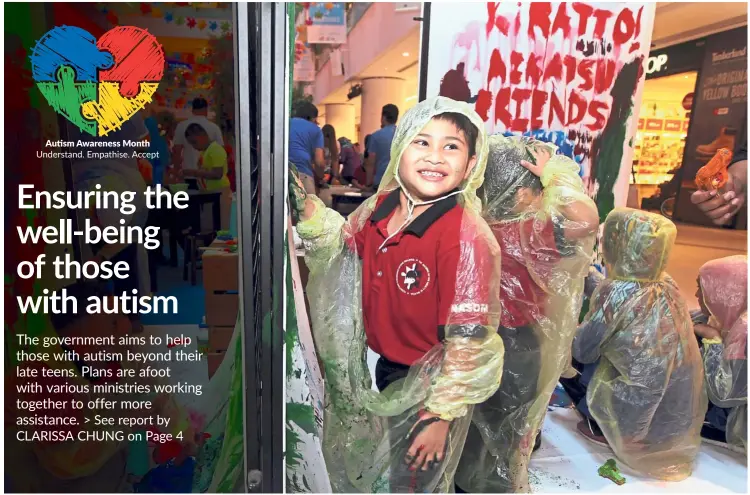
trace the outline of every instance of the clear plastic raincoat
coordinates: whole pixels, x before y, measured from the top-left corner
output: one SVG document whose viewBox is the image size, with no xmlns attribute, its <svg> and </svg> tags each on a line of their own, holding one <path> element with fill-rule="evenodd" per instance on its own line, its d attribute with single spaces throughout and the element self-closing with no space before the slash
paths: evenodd
<svg viewBox="0 0 750 495">
<path fill-rule="evenodd" d="M 581 363 L 593 363 L 600 360 L 587 392 L 588 407 L 618 458 L 635 470 L 655 478 L 674 481 L 689 477 L 700 443 L 700 431 L 707 408 L 701 357 L 686 304 L 675 282 L 664 270 L 676 236 L 676 225 L 662 216 L 627 208 L 617 208 L 607 216 L 603 234 L 603 253 L 608 275 L 592 296 L 589 311 L 574 340 L 573 355 Z"/>
<path fill-rule="evenodd" d="M 529 492 L 528 464 L 535 438 L 541 427 L 551 395 L 562 372 L 570 363 L 570 347 L 578 324 L 584 282 L 592 256 L 598 222 L 596 205 L 585 193 L 577 164 L 567 157 L 554 154 L 556 147 L 526 138 L 510 138 L 494 135 L 489 138 L 490 148 L 485 180 L 480 195 L 484 205 L 483 216 L 490 226 L 501 248 L 502 263 L 500 296 L 502 308 L 500 333 L 506 349 L 504 371 L 500 388 L 495 395 L 475 408 L 463 455 L 456 474 L 456 485 L 467 492 Z M 522 160 L 533 162 L 531 152 L 540 147 L 553 154 L 538 178 L 520 164 Z"/>
<path fill-rule="evenodd" d="M 314 213 L 296 226 L 306 248 L 306 262 L 310 272 L 307 294 L 310 302 L 313 332 L 319 356 L 323 364 L 326 386 L 323 449 L 334 492 L 452 492 L 453 474 L 463 447 L 473 405 L 484 401 L 496 391 L 501 379 L 504 348 L 497 331 L 500 314 L 499 299 L 492 296 L 486 312 L 488 325 L 476 325 L 466 322 L 462 310 L 477 292 L 478 269 L 494 272 L 489 294 L 499 293 L 499 250 L 492 234 L 480 216 L 481 207 L 476 191 L 483 181 L 488 146 L 481 119 L 468 105 L 440 97 L 421 102 L 405 114 L 397 129 L 391 148 L 391 160 L 378 192 L 345 220 L 311 195 L 306 204 L 314 206 Z M 456 300 L 446 326 L 444 341 L 411 366 L 407 377 L 392 384 L 381 393 L 373 392 L 366 362 L 366 346 L 361 299 L 366 287 L 362 287 L 362 262 L 353 239 L 369 219 L 380 197 L 400 186 L 399 169 L 402 153 L 433 117 L 448 112 L 464 114 L 480 130 L 476 146 L 477 162 L 471 174 L 460 186 L 459 205 L 463 210 L 459 239 L 461 255 L 456 273 L 441 275 L 456 278 Z M 409 432 L 416 425 L 421 408 L 451 421 L 444 460 L 429 471 L 416 475 L 404 468 L 404 457 L 410 445 Z M 478 247 L 490 255 L 479 260 Z M 299 188 L 295 188 L 298 195 L 294 204 L 301 206 Z"/>
<path fill-rule="evenodd" d="M 727 422 L 726 434 L 728 443 L 747 450 L 747 280 L 748 276 L 747 255 L 737 255 L 708 262 L 699 269 L 699 281 L 704 304 L 710 313 L 708 325 L 721 330 L 721 340 L 703 340 L 703 356 L 707 391 L 709 399 L 716 406 L 731 409 Z"/>
</svg>

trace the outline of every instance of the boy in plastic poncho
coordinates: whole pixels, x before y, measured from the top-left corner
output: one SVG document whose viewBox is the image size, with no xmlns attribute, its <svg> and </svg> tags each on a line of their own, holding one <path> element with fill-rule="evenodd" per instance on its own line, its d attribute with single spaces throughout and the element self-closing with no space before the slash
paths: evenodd
<svg viewBox="0 0 750 495">
<path fill-rule="evenodd" d="M 482 402 L 496 392 L 502 373 L 503 344 L 496 332 L 499 318 L 499 251 L 495 239 L 479 215 L 481 207 L 475 193 L 483 179 L 488 147 L 481 118 L 465 104 L 440 97 L 421 102 L 403 116 L 393 141 L 390 164 L 378 192 L 345 221 L 336 213 L 327 209 L 313 196 L 304 197 L 302 184 L 294 185 L 302 221 L 296 226 L 306 248 L 306 260 L 311 273 L 308 287 L 316 345 L 324 365 L 327 393 L 324 433 L 324 452 L 334 491 L 452 491 L 452 473 L 460 456 L 473 405 Z M 366 344 L 381 356 L 375 373 L 380 395 L 371 391 L 365 361 Z"/>
<path fill-rule="evenodd" d="M 747 288 L 748 268 L 746 255 L 737 255 L 710 261 L 699 269 L 697 298 L 701 306 L 700 319 L 694 318 L 696 336 L 701 337 L 707 391 L 710 402 L 701 434 L 704 440 L 744 452 L 747 450 Z"/>
<path fill-rule="evenodd" d="M 589 312 L 579 329 L 573 344 L 573 358 L 585 364 L 600 360 L 587 391 L 588 408 L 617 457 L 632 468 L 648 476 L 670 481 L 682 480 L 690 476 L 700 445 L 700 432 L 707 406 L 701 358 L 686 305 L 675 282 L 664 270 L 676 236 L 676 226 L 665 217 L 627 208 L 617 208 L 607 216 L 603 234 L 603 256 L 608 275 L 592 296 Z"/>
<path fill-rule="evenodd" d="M 556 147 L 527 138 L 513 139 L 495 135 L 489 137 L 490 147 L 485 180 L 479 195 L 484 204 L 483 216 L 490 226 L 500 246 L 502 255 L 500 299 L 502 306 L 500 333 L 506 349 L 503 377 L 498 392 L 475 409 L 464 452 L 456 474 L 456 490 L 472 492 L 528 492 L 528 462 L 552 393 L 562 370 L 567 362 L 581 307 L 583 282 L 591 257 L 599 220 L 596 205 L 586 194 L 575 162 L 563 155 L 553 155 Z"/>
</svg>

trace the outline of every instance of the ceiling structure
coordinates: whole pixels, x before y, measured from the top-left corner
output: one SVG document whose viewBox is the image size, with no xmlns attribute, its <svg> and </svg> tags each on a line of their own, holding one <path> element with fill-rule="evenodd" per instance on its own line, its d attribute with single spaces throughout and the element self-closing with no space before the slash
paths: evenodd
<svg viewBox="0 0 750 495">
<path fill-rule="evenodd" d="M 747 25 L 748 2 L 657 2 L 656 13 L 652 38 L 652 49 L 658 49 L 699 38 L 737 27 Z"/>
<path fill-rule="evenodd" d="M 386 52 L 379 57 L 362 72 L 353 76 L 350 82 L 341 87 L 327 96 L 321 103 L 351 103 L 355 105 L 355 120 L 359 123 L 361 106 L 360 96 L 348 101 L 347 95 L 351 86 L 368 77 L 396 77 L 405 79 L 407 99 L 407 106 L 417 102 L 417 98 L 419 75 L 419 61 L 420 31 L 419 26 L 415 26 L 401 41 L 396 43 Z M 354 56 L 349 52 L 349 57 Z"/>
</svg>

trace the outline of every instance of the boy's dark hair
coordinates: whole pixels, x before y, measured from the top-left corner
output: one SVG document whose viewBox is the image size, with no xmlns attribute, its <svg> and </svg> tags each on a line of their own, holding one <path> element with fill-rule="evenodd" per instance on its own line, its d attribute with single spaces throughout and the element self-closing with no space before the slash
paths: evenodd
<svg viewBox="0 0 750 495">
<path fill-rule="evenodd" d="M 500 148 L 492 145 L 491 139 L 483 186 L 479 189 L 479 196 L 482 200 L 485 211 L 485 216 L 493 220 L 502 219 L 513 213 L 513 209 L 516 205 L 516 192 L 524 187 L 530 189 L 536 194 L 542 193 L 541 179 L 532 173 L 521 164 L 522 160 L 530 161 L 531 157 L 527 154 L 525 146 L 510 146 Z"/>
<path fill-rule="evenodd" d="M 202 110 L 207 108 L 208 104 L 207 100 L 201 97 L 198 97 L 193 100 L 192 105 L 192 109 L 195 110 Z"/>
<path fill-rule="evenodd" d="M 318 117 L 318 110 L 316 106 L 312 103 L 307 101 L 301 101 L 296 104 L 294 110 L 294 117 L 300 118 L 305 120 L 312 121 Z"/>
<path fill-rule="evenodd" d="M 397 106 L 393 104 L 386 104 L 382 109 L 382 117 L 390 124 L 394 124 L 397 122 L 399 114 L 399 110 Z"/>
<path fill-rule="evenodd" d="M 185 139 L 189 139 L 192 137 L 196 137 L 202 134 L 207 134 L 206 130 L 198 123 L 192 123 L 186 128 L 185 133 Z"/>
<path fill-rule="evenodd" d="M 479 133 L 477 128 L 468 117 L 460 113 L 446 112 L 436 116 L 435 119 L 449 122 L 456 126 L 457 129 L 463 133 L 468 147 L 469 153 L 468 155 L 470 158 L 476 155 L 476 144 Z"/>
</svg>

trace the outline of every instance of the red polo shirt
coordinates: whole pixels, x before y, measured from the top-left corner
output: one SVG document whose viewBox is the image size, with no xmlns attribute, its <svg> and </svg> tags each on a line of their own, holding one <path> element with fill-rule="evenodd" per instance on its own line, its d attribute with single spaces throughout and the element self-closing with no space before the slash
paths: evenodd
<svg viewBox="0 0 750 495">
<path fill-rule="evenodd" d="M 492 276 L 499 260 L 497 249 L 478 229 L 473 215 L 467 215 L 454 195 L 434 204 L 380 248 L 388 236 L 387 225 L 399 205 L 400 190 L 379 197 L 377 207 L 360 232 L 355 235 L 356 250 L 363 262 L 363 317 L 368 346 L 383 357 L 397 363 L 411 365 L 444 339 L 447 324 L 450 331 L 486 331 L 475 326 L 488 324 L 491 292 L 498 289 L 497 280 L 493 286 Z"/>
<path fill-rule="evenodd" d="M 491 226 L 500 247 L 502 258 L 502 269 L 500 298 L 502 306 L 501 325 L 507 328 L 517 328 L 527 326 L 538 321 L 545 316 L 547 297 L 546 293 L 529 271 L 529 264 L 533 264 L 533 271 L 543 284 L 551 276 L 553 267 L 565 252 L 564 235 L 552 219 L 543 224 L 534 218 L 524 220 L 502 222 Z"/>
</svg>

